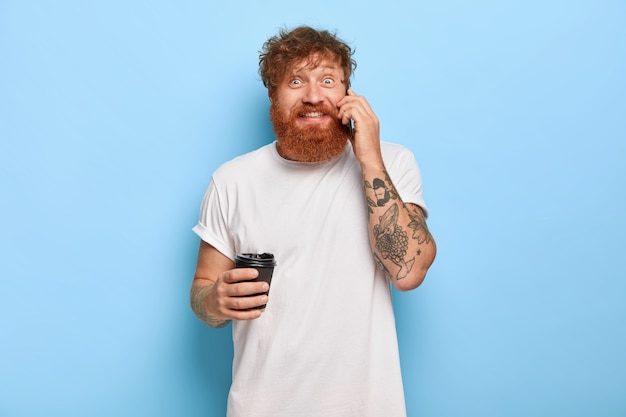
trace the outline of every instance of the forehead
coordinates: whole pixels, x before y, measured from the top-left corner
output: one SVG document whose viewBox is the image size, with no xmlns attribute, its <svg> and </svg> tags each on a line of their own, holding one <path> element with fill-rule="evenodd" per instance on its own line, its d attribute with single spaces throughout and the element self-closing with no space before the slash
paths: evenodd
<svg viewBox="0 0 626 417">
<path fill-rule="evenodd" d="M 296 61 L 292 64 L 287 72 L 289 74 L 297 74 L 303 72 L 312 71 L 318 69 L 333 71 L 334 70 L 342 70 L 340 63 L 338 59 L 317 53 L 316 53 L 304 58 Z"/>
</svg>

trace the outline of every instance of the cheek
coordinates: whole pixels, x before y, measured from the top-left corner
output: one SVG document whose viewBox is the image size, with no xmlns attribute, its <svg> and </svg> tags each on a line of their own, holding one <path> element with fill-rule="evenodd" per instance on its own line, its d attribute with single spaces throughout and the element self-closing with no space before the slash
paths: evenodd
<svg viewBox="0 0 626 417">
<path fill-rule="evenodd" d="M 286 115 L 288 115 L 301 103 L 298 101 L 293 99 L 293 97 L 281 97 L 278 101 L 278 106 L 282 113 Z"/>
<path fill-rule="evenodd" d="M 345 91 L 341 90 L 342 89 L 338 89 L 331 94 L 330 94 L 328 98 L 330 103 L 334 106 L 337 107 L 337 103 L 342 99 L 344 98 L 346 94 Z"/>
<path fill-rule="evenodd" d="M 299 92 L 300 91 L 286 88 L 280 88 L 275 92 L 274 96 L 275 100 L 283 103 L 287 106 L 291 105 L 299 100 Z"/>
</svg>

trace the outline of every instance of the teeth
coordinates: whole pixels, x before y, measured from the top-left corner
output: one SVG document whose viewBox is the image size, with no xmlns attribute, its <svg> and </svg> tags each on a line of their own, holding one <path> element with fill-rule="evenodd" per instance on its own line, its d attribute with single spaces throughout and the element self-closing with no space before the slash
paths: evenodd
<svg viewBox="0 0 626 417">
<path fill-rule="evenodd" d="M 301 116 L 304 117 L 311 118 L 316 117 L 322 117 L 324 114 L 321 112 L 309 112 L 311 113 L 306 113 Z"/>
</svg>

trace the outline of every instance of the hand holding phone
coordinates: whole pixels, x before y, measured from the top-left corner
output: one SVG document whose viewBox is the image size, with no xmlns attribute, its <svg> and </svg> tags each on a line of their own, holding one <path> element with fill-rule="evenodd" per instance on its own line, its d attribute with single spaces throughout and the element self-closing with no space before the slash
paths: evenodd
<svg viewBox="0 0 626 417">
<path fill-rule="evenodd" d="M 352 89 L 348 89 L 346 96 L 337 102 L 339 109 L 339 116 L 342 122 L 348 126 L 355 155 L 361 164 L 378 164 L 382 158 L 380 148 L 380 130 L 378 118 L 365 98 L 356 94 Z"/>
</svg>

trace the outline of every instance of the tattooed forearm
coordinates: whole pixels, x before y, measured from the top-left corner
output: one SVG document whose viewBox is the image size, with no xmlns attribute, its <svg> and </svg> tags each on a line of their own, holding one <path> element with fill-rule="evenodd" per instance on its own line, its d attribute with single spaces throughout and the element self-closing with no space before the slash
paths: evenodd
<svg viewBox="0 0 626 417">
<path fill-rule="evenodd" d="M 380 218 L 380 222 L 373 227 L 373 232 L 377 251 L 383 259 L 389 259 L 400 268 L 395 277 L 397 280 L 404 278 L 411 270 L 416 257 L 414 257 L 405 262 L 408 246 L 408 235 L 398 224 L 398 217 L 399 213 L 398 204 L 394 203 L 385 212 Z"/>
<path fill-rule="evenodd" d="M 364 185 L 366 189 L 372 190 L 374 199 L 368 195 L 367 198 L 368 206 L 370 215 L 373 214 L 373 208 L 378 207 L 383 207 L 391 200 L 397 200 L 399 197 L 386 171 L 384 171 L 385 176 L 384 180 L 380 178 L 374 178 L 371 183 L 364 178 Z"/>
<path fill-rule="evenodd" d="M 203 286 L 195 285 L 191 288 L 190 302 L 191 300 L 191 308 L 198 318 L 208 325 L 217 328 L 224 327 L 228 324 L 229 320 L 221 320 L 209 314 L 205 311 L 204 304 L 204 300 L 206 293 L 210 290 L 210 286 L 206 285 Z"/>
<path fill-rule="evenodd" d="M 417 240 L 418 245 L 426 244 L 430 244 L 433 240 L 426 223 L 423 212 L 419 207 L 412 205 L 409 208 L 409 216 L 411 220 L 408 225 L 409 229 L 412 229 L 412 238 Z M 418 255 L 420 254 L 418 250 Z"/>
<path fill-rule="evenodd" d="M 433 239 L 426 224 L 424 214 L 419 206 L 412 204 L 404 204 L 387 172 L 383 171 L 371 177 L 367 178 L 364 173 L 363 181 L 369 213 L 370 236 L 373 253 L 377 263 L 386 276 L 396 281 L 411 276 L 410 281 L 418 285 L 434 258 L 435 248 Z M 413 288 L 417 285 L 410 284 L 406 287 L 403 283 L 403 288 Z"/>
<path fill-rule="evenodd" d="M 388 279 L 392 279 L 392 275 L 388 268 L 385 265 L 376 252 L 373 252 L 373 255 L 377 264 L 379 268 L 385 275 Z"/>
</svg>

